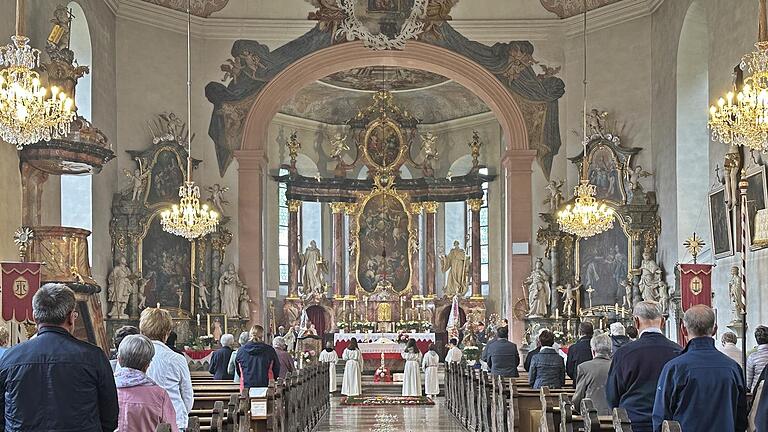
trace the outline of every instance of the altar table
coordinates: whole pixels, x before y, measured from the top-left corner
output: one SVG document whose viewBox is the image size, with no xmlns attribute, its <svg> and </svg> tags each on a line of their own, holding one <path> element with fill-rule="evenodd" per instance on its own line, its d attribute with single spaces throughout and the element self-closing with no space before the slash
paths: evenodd
<svg viewBox="0 0 768 432">
<path fill-rule="evenodd" d="M 363 356 L 364 360 L 380 359 L 383 352 L 386 359 L 400 359 L 404 346 L 396 343 L 399 333 L 334 333 L 334 347 L 339 357 L 341 357 L 345 349 L 349 346 L 349 342 L 352 338 L 356 338 L 359 343 L 359 347 Z M 409 337 L 416 340 L 416 344 L 421 353 L 426 353 L 430 345 L 436 341 L 434 333 L 407 333 Z M 387 343 L 375 343 L 381 339 L 387 339 L 396 342 L 391 344 Z"/>
</svg>

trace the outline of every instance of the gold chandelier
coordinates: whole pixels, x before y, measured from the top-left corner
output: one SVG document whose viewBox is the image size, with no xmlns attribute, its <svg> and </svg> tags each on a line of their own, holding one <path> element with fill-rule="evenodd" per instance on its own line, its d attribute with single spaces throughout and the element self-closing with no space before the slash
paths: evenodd
<svg viewBox="0 0 768 432">
<path fill-rule="evenodd" d="M 216 230 L 219 220 L 218 213 L 210 209 L 207 204 L 200 204 L 200 189 L 192 179 L 192 170 L 191 143 L 192 139 L 191 128 L 191 23 L 190 0 L 187 0 L 187 121 L 188 125 L 187 142 L 187 169 L 185 182 L 179 189 L 180 202 L 165 210 L 161 214 L 161 224 L 164 231 L 192 240 L 204 236 Z"/>
<path fill-rule="evenodd" d="M 54 86 L 49 91 L 41 85 L 39 74 L 35 70 L 39 65 L 40 51 L 28 45 L 29 39 L 22 35 L 23 9 L 21 0 L 16 1 L 16 28 L 15 35 L 11 37 L 13 43 L 0 47 L 0 85 L 0 138 L 21 150 L 23 146 L 66 136 L 70 130 L 70 125 L 74 117 L 73 100 Z"/>
<path fill-rule="evenodd" d="M 742 90 L 738 89 L 739 82 L 734 85 L 736 94 L 732 91 L 727 93 L 725 97 L 718 98 L 717 105 L 710 106 L 710 118 L 708 124 L 713 140 L 726 144 L 733 144 L 759 151 L 768 151 L 768 32 L 766 24 L 766 0 L 759 0 L 759 6 L 758 41 L 755 45 L 756 51 L 746 54 L 742 59 L 740 66 L 741 70 L 752 74 L 744 79 Z"/>
<path fill-rule="evenodd" d="M 586 41 L 587 27 L 587 6 L 585 0 L 583 18 L 584 79 L 583 124 L 584 131 L 583 148 L 583 157 L 581 165 L 580 184 L 574 188 L 574 205 L 568 205 L 562 210 L 558 212 L 557 219 L 561 230 L 582 238 L 587 238 L 611 229 L 614 222 L 614 211 L 604 203 L 600 203 L 596 198 L 596 186 L 590 184 L 586 170 L 587 146 L 589 139 L 587 132 L 587 45 Z"/>
</svg>

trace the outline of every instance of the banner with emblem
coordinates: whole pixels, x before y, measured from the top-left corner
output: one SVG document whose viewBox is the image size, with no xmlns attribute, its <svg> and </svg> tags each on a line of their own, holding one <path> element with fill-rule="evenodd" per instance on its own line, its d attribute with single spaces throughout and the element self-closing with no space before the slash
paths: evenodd
<svg viewBox="0 0 768 432">
<path fill-rule="evenodd" d="M 0 281 L 0 286 L 2 290 L 2 318 L 6 321 L 14 320 L 18 322 L 29 321 L 33 321 L 32 302 L 32 298 L 39 288 L 41 283 L 41 263 L 33 262 L 0 262 L 0 272 L 2 277 Z"/>
<path fill-rule="evenodd" d="M 692 306 L 699 304 L 703 304 L 712 307 L 712 301 L 711 277 L 713 265 L 709 264 L 678 264 L 680 276 L 681 304 L 683 312 L 687 310 Z"/>
</svg>

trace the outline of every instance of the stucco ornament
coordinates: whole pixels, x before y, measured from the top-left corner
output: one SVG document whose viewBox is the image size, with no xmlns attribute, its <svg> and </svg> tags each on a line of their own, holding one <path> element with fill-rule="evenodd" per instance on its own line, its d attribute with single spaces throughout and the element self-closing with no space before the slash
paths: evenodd
<svg viewBox="0 0 768 432">
<path fill-rule="evenodd" d="M 337 0 L 337 5 L 345 13 L 346 18 L 341 24 L 337 31 L 337 36 L 344 36 L 349 42 L 357 39 L 361 40 L 366 47 L 375 50 L 401 50 L 405 48 L 406 41 L 417 38 L 424 30 L 424 23 L 422 19 L 426 14 L 428 0 L 414 0 L 414 4 L 408 17 L 403 24 L 398 34 L 393 37 L 390 37 L 382 32 L 374 34 L 368 29 L 358 17 L 355 10 L 355 0 Z"/>
</svg>

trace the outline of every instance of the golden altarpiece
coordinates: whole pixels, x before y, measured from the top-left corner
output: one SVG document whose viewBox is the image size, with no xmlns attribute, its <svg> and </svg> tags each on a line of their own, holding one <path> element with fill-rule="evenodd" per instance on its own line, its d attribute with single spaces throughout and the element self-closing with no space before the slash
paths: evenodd
<svg viewBox="0 0 768 432">
<path fill-rule="evenodd" d="M 325 333 L 338 329 L 352 331 L 444 331 L 453 296 L 459 295 L 462 312 L 478 319 L 485 318 L 485 301 L 480 288 L 479 226 L 484 182 L 492 181 L 494 176 L 481 174 L 478 160 L 481 143 L 476 133 L 467 147 L 473 158 L 473 167 L 467 175 L 448 178 L 435 177 L 433 165 L 438 156 L 436 135 L 428 133 L 420 136 L 417 129 L 419 120 L 398 106 L 389 91 L 379 91 L 373 95 L 373 103 L 347 122 L 349 134 L 332 139 L 332 156 L 336 164 L 333 178 L 305 177 L 298 173 L 295 161 L 301 146 L 294 134 L 287 144 L 291 162 L 283 167 L 289 173 L 273 178 L 286 185 L 289 263 L 288 294 L 277 314 L 276 321 L 290 326 L 298 323 L 303 311 L 319 307 L 325 324 Z M 441 258 L 436 254 L 435 237 L 436 233 L 435 216 L 442 202 L 467 202 L 472 216 L 473 235 L 459 293 L 448 290 L 440 299 L 436 295 L 435 277 Z M 302 270 L 302 260 L 306 261 L 299 248 L 298 212 L 302 202 L 323 202 L 329 204 L 333 215 L 333 255 L 330 268 L 330 282 L 318 287 L 307 286 Z M 420 178 L 404 179 L 399 174 L 404 164 L 422 173 Z M 361 166 L 368 168 L 368 179 L 349 179 L 346 174 Z"/>
</svg>

